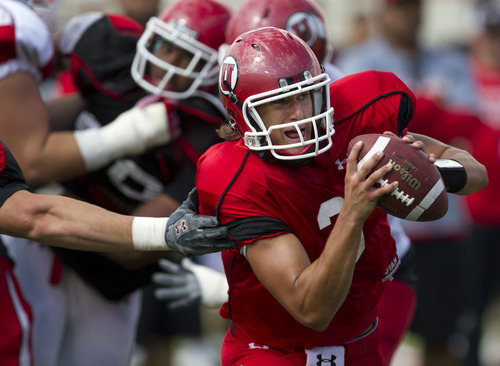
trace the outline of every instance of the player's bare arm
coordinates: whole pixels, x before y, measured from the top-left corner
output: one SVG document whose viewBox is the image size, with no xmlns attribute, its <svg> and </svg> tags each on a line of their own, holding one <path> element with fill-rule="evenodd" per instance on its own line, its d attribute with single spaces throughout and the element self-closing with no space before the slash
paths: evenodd
<svg viewBox="0 0 500 366">
<path fill-rule="evenodd" d="M 66 247 L 75 249 L 99 251 L 106 250 L 134 250 L 131 230 L 133 217 L 115 214 L 93 205 L 61 196 L 49 196 L 33 194 L 25 190 L 20 190 L 8 198 L 0 208 L 0 231 L 5 234 L 13 236 L 24 237 L 43 244 Z"/>
<path fill-rule="evenodd" d="M 83 110 L 85 101 L 79 92 L 75 92 L 70 94 L 55 98 L 50 99 L 45 101 L 45 106 L 46 106 L 49 118 L 51 131 L 55 131 L 72 130 L 74 127 L 74 123 L 79 113 Z"/>
<path fill-rule="evenodd" d="M 426 152 L 432 162 L 439 164 L 439 159 L 450 159 L 459 163 L 463 168 L 464 182 L 463 186 L 457 191 L 451 192 L 460 195 L 467 195 L 484 188 L 488 183 L 488 176 L 485 166 L 479 162 L 468 152 L 462 149 L 443 143 L 440 141 L 425 135 L 410 133 L 403 137 L 403 141 L 412 144 L 412 146 Z"/>
<path fill-rule="evenodd" d="M 369 173 L 381 156 L 374 156 L 357 172 L 356 161 L 361 145 L 356 145 L 349 157 L 347 168 L 345 202 L 321 256 L 311 264 L 302 245 L 294 234 L 284 234 L 277 237 L 259 240 L 247 247 L 247 257 L 256 275 L 264 285 L 290 313 L 300 323 L 318 331 L 325 329 L 344 301 L 351 284 L 364 221 L 374 209 L 377 198 L 394 190 L 397 185 L 391 184 L 379 189 L 373 189 L 373 184 L 387 173 L 392 167 L 387 165 L 370 175 Z"/>
<path fill-rule="evenodd" d="M 49 125 L 48 116 L 45 105 L 38 90 L 38 83 L 31 74 L 24 72 L 18 72 L 1 80 L 0 87 L 0 92 L 3 96 L 0 100 L 0 106 L 2 113 L 0 120 L 0 130 L 2 134 L 2 139 L 11 149 L 21 167 L 28 182 L 32 185 L 37 185 L 49 182 L 53 180 L 62 180 L 74 177 L 85 172 L 85 166 L 74 138 L 71 132 L 65 132 L 49 134 Z"/>
<path fill-rule="evenodd" d="M 101 128 L 74 132 L 72 131 L 50 132 L 49 118 L 46 107 L 38 90 L 38 85 L 35 78 L 27 72 L 17 72 L 2 79 L 0 85 L 0 93 L 4 96 L 0 102 L 2 113 L 0 117 L 0 128 L 2 139 L 8 146 L 12 146 L 12 151 L 19 163 L 29 184 L 35 186 L 53 181 L 63 181 L 104 166 L 118 157 L 142 153 L 146 148 L 167 143 L 171 138 L 164 106 L 160 103 L 149 106 L 143 109 L 133 108 L 119 116 L 116 120 Z"/>
<path fill-rule="evenodd" d="M 51 196 L 34 194 L 26 190 L 19 190 L 11 195 L 0 208 L 0 233 L 13 236 L 26 238 L 43 244 L 81 250 L 100 251 L 129 251 L 133 250 L 150 251 L 174 250 L 185 255 L 200 255 L 235 247 L 234 243 L 226 239 L 228 229 L 219 225 L 215 217 L 201 216 L 185 203 L 168 218 L 135 217 L 117 214 L 94 205 L 62 196 Z M 182 234 L 177 234 L 176 225 L 180 219 L 185 223 Z"/>
</svg>

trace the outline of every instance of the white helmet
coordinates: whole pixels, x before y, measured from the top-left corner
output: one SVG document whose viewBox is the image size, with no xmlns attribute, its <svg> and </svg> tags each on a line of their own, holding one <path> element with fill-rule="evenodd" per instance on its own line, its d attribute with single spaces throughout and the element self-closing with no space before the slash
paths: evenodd
<svg viewBox="0 0 500 366">
<path fill-rule="evenodd" d="M 218 77 L 218 65 L 217 58 L 219 46 L 224 42 L 225 29 L 230 17 L 230 11 L 226 6 L 214 0 L 183 0 L 176 2 L 169 6 L 157 17 L 151 18 L 147 24 L 145 32 L 138 41 L 136 55 L 133 62 L 131 71 L 134 79 L 139 85 L 149 92 L 169 98 L 182 99 L 189 97 L 200 87 L 209 87 L 216 88 Z M 189 64 L 184 68 L 173 65 L 161 59 L 154 54 L 160 42 L 166 42 L 188 53 L 191 58 Z M 168 90 L 168 84 L 175 75 L 194 79 L 186 90 L 178 91 Z M 151 80 L 148 74 L 151 64 L 165 71 L 160 81 Z"/>
</svg>

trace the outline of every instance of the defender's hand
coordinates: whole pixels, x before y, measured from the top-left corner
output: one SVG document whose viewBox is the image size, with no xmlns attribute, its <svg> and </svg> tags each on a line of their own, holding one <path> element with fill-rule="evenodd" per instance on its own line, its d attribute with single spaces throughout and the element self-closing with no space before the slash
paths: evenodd
<svg viewBox="0 0 500 366">
<path fill-rule="evenodd" d="M 198 211 L 198 198 L 196 188 L 194 188 L 189 194 L 187 198 L 182 204 L 170 217 L 167 223 L 167 228 L 165 237 L 168 247 L 187 256 L 200 255 L 216 252 L 231 248 L 236 248 L 236 243 L 228 239 L 228 229 L 224 226 L 220 226 L 216 217 L 200 215 Z"/>
</svg>

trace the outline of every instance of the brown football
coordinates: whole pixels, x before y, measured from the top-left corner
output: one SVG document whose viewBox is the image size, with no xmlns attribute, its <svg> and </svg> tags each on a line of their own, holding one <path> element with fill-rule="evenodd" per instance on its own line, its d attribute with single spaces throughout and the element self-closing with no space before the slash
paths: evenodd
<svg viewBox="0 0 500 366">
<path fill-rule="evenodd" d="M 417 221 L 432 221 L 437 220 L 444 216 L 448 209 L 448 200 L 445 186 L 437 167 L 428 160 L 424 153 L 414 148 L 395 137 L 379 134 L 366 134 L 355 137 L 349 144 L 348 151 L 349 153 L 353 145 L 360 140 L 363 141 L 363 147 L 358 157 L 358 169 L 369 158 L 379 151 L 384 151 L 384 156 L 378 163 L 373 170 L 377 170 L 390 161 L 394 168 L 379 181 L 377 185 L 385 185 L 397 180 L 399 184 L 398 188 L 393 192 L 380 198 L 376 205 L 381 209 L 392 215 L 406 220 Z"/>
</svg>

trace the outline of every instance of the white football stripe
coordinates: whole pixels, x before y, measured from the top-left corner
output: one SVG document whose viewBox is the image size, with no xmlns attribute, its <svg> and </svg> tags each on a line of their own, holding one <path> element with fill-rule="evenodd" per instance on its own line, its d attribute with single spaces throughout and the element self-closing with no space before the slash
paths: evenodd
<svg viewBox="0 0 500 366">
<path fill-rule="evenodd" d="M 440 178 L 433 187 L 428 193 L 422 200 L 417 207 L 416 207 L 404 218 L 408 220 L 415 221 L 423 214 L 423 212 L 426 210 L 434 203 L 437 198 L 445 188 L 443 181 Z"/>
<path fill-rule="evenodd" d="M 381 136 L 377 140 L 372 147 L 364 157 L 358 162 L 357 167 L 358 170 L 365 164 L 368 159 L 374 155 L 379 151 L 384 151 L 390 140 L 390 138 Z"/>
</svg>

